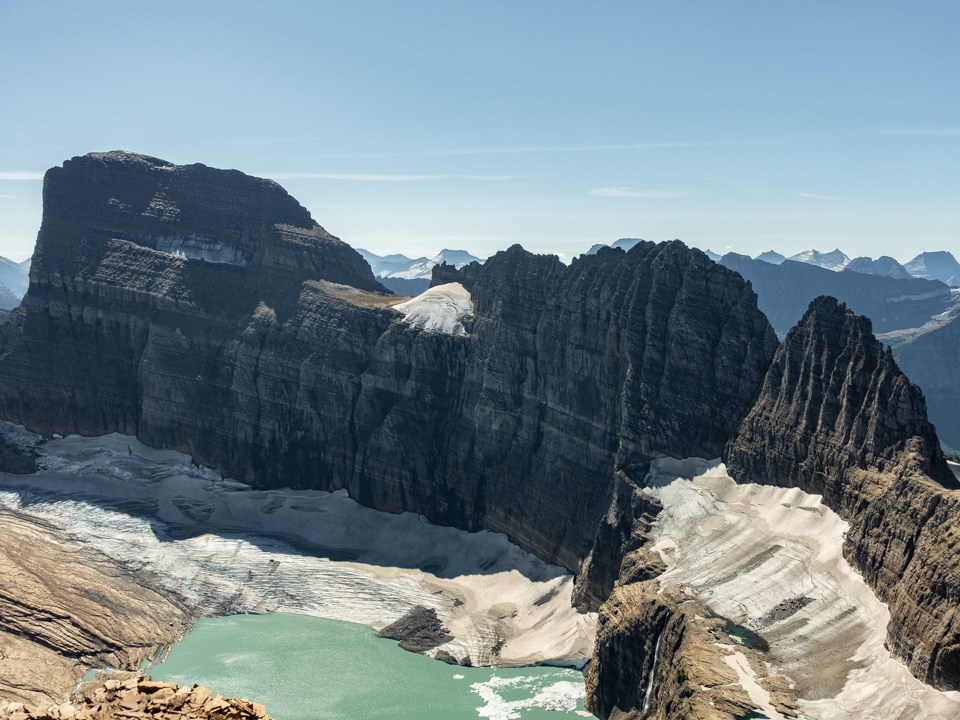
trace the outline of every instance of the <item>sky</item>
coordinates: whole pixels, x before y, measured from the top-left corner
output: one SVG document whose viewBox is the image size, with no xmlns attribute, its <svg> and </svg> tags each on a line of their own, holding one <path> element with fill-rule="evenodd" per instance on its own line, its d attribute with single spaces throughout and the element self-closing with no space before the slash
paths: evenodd
<svg viewBox="0 0 960 720">
<path fill-rule="evenodd" d="M 658 241 L 676 238 L 699 248 L 756 254 L 771 247 L 787 255 L 810 248 L 908 260 L 922 250 L 960 250 L 960 4 L 954 0 L 772 2 L 767 0 L 582 2 L 560 0 L 268 2 L 47 2 L 0 0 L 0 254 L 19 261 L 30 255 L 42 217 L 42 172 L 75 155 L 114 149 L 132 150 L 182 164 L 198 162 L 276 179 L 329 231 L 355 246 L 383 254 L 431 255 L 444 247 L 463 248 L 485 257 L 516 242 L 533 251 L 575 256 L 594 244 L 632 236 Z"/>
</svg>

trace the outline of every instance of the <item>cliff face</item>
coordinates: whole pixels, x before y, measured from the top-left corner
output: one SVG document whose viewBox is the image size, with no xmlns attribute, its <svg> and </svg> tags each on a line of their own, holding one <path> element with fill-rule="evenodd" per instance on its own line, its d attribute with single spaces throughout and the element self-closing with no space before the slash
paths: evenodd
<svg viewBox="0 0 960 720">
<path fill-rule="evenodd" d="M 184 450 L 200 462 L 257 485 L 346 489 L 360 502 L 386 511 L 416 511 L 441 524 L 506 532 L 526 550 L 575 570 L 593 545 L 599 521 L 611 502 L 615 472 L 629 479 L 653 456 L 718 456 L 752 403 L 775 347 L 774 336 L 746 282 L 679 243 L 642 243 L 626 254 L 611 249 L 565 266 L 552 256 L 534 256 L 515 246 L 481 266 L 437 269 L 435 276 L 466 287 L 474 308 L 458 335 L 430 332 L 405 325 L 359 255 L 314 224 L 308 213 L 274 183 L 201 166 L 178 166 L 124 152 L 76 158 L 47 173 L 44 190 L 45 208 L 29 293 L 4 327 L 0 356 L 0 413 L 42 432 L 129 433 L 152 445 Z"/>
<path fill-rule="evenodd" d="M 941 688 L 960 688 L 960 557 L 955 550 L 960 538 L 960 495 L 957 482 L 944 461 L 934 429 L 927 420 L 923 394 L 900 372 L 891 354 L 873 337 L 869 320 L 857 316 L 831 298 L 818 298 L 781 345 L 767 374 L 760 397 L 724 454 L 729 474 L 739 481 L 794 486 L 823 496 L 825 503 L 851 522 L 844 550 L 846 558 L 864 575 L 879 597 L 890 605 L 889 644 L 918 677 Z"/>
<path fill-rule="evenodd" d="M 653 720 L 733 720 L 752 716 L 759 703 L 741 687 L 741 673 L 755 673 L 757 684 L 767 696 L 768 708 L 790 717 L 798 716 L 798 706 L 785 677 L 767 675 L 765 664 L 757 653 L 742 645 L 737 646 L 725 630 L 726 621 L 713 615 L 703 604 L 688 598 L 675 585 L 660 589 L 656 581 L 629 584 L 616 589 L 599 612 L 595 653 L 586 675 L 588 709 L 599 717 L 614 720 L 648 719 Z"/>
</svg>

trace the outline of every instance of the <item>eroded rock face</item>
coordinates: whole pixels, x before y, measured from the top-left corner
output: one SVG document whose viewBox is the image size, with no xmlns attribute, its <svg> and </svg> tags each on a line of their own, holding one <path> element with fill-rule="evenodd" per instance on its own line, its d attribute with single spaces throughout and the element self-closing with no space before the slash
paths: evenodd
<svg viewBox="0 0 960 720">
<path fill-rule="evenodd" d="M 4 509 L 0 513 L 3 541 L 0 545 L 0 696 L 42 706 L 51 701 L 60 702 L 90 666 L 109 666 L 131 669 L 153 654 L 158 646 L 177 641 L 194 618 L 177 599 L 143 586 L 133 571 L 98 553 L 55 527 Z"/>
<path fill-rule="evenodd" d="M 259 486 L 348 490 L 352 497 L 379 510 L 420 512 L 435 522 L 467 529 L 501 531 L 540 557 L 576 571 L 595 541 L 599 521 L 610 506 L 616 472 L 637 481 L 651 456 L 717 456 L 752 404 L 777 343 L 751 289 L 738 276 L 679 243 L 640 243 L 628 253 L 608 249 L 565 266 L 552 256 L 535 256 L 515 246 L 479 266 L 437 268 L 435 279 L 461 283 L 474 308 L 457 335 L 408 326 L 358 255 L 315 225 L 305 210 L 273 183 L 200 166 L 181 167 L 143 156 L 112 153 L 78 158 L 50 171 L 45 182 L 45 213 L 27 299 L 4 329 L 0 358 L 0 410 L 4 417 L 43 432 L 131 433 L 152 446 L 181 449 L 202 463 Z"/>
<path fill-rule="evenodd" d="M 900 371 L 889 352 L 873 337 L 868 319 L 856 316 L 830 297 L 814 300 L 801 323 L 790 331 L 774 359 L 757 402 L 724 454 L 729 474 L 739 481 L 795 486 L 823 496 L 824 502 L 851 523 L 843 552 L 891 609 L 888 644 L 918 678 L 944 689 L 960 688 L 960 516 L 958 483 L 944 461 L 934 429 L 927 420 L 923 395 Z"/>
<path fill-rule="evenodd" d="M 595 656 L 587 672 L 587 708 L 599 717 L 621 720 L 646 718 L 664 720 L 695 718 L 699 720 L 734 720 L 748 716 L 758 707 L 757 698 L 751 698 L 741 686 L 741 675 L 757 675 L 755 683 L 771 708 L 790 717 L 797 716 L 798 709 L 784 677 L 764 675 L 764 665 L 756 654 L 744 647 L 732 648 L 730 639 L 723 630 L 725 621 L 710 614 L 702 604 L 685 596 L 675 585 L 660 590 L 656 581 L 627 584 L 616 589 L 601 609 L 598 619 Z"/>
</svg>

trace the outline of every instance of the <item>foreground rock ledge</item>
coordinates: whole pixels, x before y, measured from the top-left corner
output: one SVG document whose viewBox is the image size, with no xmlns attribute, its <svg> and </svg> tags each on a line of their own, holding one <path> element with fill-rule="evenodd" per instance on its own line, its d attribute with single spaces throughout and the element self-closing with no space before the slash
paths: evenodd
<svg viewBox="0 0 960 720">
<path fill-rule="evenodd" d="M 243 699 L 223 698 L 198 685 L 180 686 L 175 683 L 154 681 L 148 676 L 137 673 L 108 673 L 82 684 L 69 702 L 57 705 L 34 705 L 0 701 L 0 718 L 15 720 L 110 720 L 116 718 L 144 718 L 194 720 L 270 720 L 263 705 Z"/>
</svg>

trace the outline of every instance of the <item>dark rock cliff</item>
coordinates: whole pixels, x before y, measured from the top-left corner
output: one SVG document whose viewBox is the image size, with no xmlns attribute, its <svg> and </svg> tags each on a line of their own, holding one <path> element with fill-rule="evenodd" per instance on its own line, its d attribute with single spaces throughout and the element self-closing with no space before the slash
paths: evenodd
<svg viewBox="0 0 960 720">
<path fill-rule="evenodd" d="M 628 253 L 609 249 L 566 266 L 552 256 L 535 256 L 515 246 L 479 266 L 441 270 L 470 291 L 475 309 L 462 336 L 450 336 L 405 326 L 360 256 L 314 224 L 307 212 L 274 183 L 201 166 L 182 167 L 124 152 L 77 157 L 48 173 L 44 188 L 45 207 L 29 293 L 4 328 L 0 353 L 0 414 L 41 432 L 130 432 L 149 444 L 189 451 L 196 460 L 257 485 L 346 489 L 359 501 L 382 510 L 420 512 L 438 523 L 504 532 L 535 554 L 575 570 L 589 551 L 612 497 L 615 472 L 629 478 L 653 456 L 718 456 L 753 402 L 776 343 L 747 283 L 681 243 L 641 243 Z"/>
<path fill-rule="evenodd" d="M 870 320 L 856 315 L 831 298 L 817 298 L 780 347 L 769 370 L 760 397 L 724 454 L 729 474 L 739 481 L 794 486 L 823 496 L 823 501 L 851 523 L 844 549 L 846 558 L 861 572 L 877 594 L 891 609 L 888 643 L 918 677 L 941 688 L 960 688 L 960 494 L 957 481 L 946 465 L 933 427 L 927 420 L 923 394 L 901 373 L 891 354 L 872 336 Z"/>
</svg>

